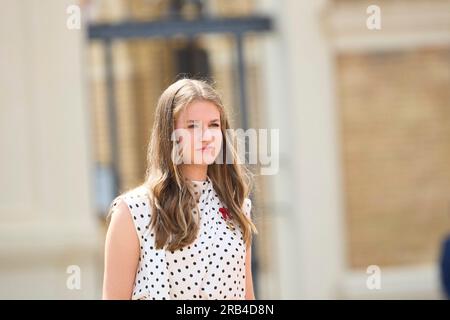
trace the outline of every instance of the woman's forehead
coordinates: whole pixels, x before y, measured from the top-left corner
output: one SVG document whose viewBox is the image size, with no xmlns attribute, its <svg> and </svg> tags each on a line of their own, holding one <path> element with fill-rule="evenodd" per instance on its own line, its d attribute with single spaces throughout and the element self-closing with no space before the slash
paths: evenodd
<svg viewBox="0 0 450 320">
<path fill-rule="evenodd" d="M 211 121 L 216 119 L 220 120 L 220 113 L 219 109 L 216 105 L 211 102 L 207 101 L 195 101 L 187 105 L 181 112 L 180 117 L 185 121 L 194 121 L 192 120 L 201 121 Z"/>
</svg>

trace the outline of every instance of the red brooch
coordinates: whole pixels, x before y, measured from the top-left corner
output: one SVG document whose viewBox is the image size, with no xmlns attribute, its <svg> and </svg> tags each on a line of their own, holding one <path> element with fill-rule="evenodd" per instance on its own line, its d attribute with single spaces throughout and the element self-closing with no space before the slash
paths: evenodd
<svg viewBox="0 0 450 320">
<path fill-rule="evenodd" d="M 227 208 L 223 207 L 222 207 L 218 209 L 220 210 L 219 211 L 222 215 L 222 217 L 225 221 L 230 218 L 231 220 L 231 216 Z"/>
</svg>

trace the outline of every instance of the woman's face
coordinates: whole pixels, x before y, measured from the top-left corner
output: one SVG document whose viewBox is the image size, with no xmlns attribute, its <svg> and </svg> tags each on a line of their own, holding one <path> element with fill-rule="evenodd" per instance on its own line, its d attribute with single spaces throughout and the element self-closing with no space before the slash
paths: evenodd
<svg viewBox="0 0 450 320">
<path fill-rule="evenodd" d="M 175 121 L 176 136 L 178 141 L 177 147 L 181 149 L 183 153 L 182 164 L 193 164 L 208 165 L 214 162 L 220 151 L 222 143 L 222 137 L 220 113 L 218 107 L 214 104 L 208 101 L 200 100 L 202 101 L 194 101 L 180 111 L 180 113 Z"/>
</svg>

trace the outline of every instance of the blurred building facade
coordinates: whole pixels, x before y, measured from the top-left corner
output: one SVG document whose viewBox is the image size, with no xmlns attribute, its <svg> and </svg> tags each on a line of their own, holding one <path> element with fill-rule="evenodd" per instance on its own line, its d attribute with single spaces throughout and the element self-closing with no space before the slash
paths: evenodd
<svg viewBox="0 0 450 320">
<path fill-rule="evenodd" d="M 376 1 L 381 10 L 381 30 L 368 30 L 366 25 L 368 1 L 346 0 L 285 1 L 265 0 L 206 0 L 208 10 L 212 15 L 226 17 L 264 14 L 273 17 L 275 30 L 266 35 L 250 35 L 245 38 L 246 64 L 250 128 L 280 128 L 280 170 L 276 176 L 258 176 L 253 212 L 260 234 L 256 237 L 258 264 L 258 298 L 272 299 L 399 298 L 440 298 L 441 294 L 437 268 L 440 242 L 450 231 L 450 145 L 447 141 L 450 128 L 450 0 Z M 69 1 L 49 0 L 45 1 L 7 1 L 1 18 L 2 64 L 0 106 L 2 158 L 0 220 L 0 298 L 97 298 L 101 296 L 103 241 L 106 224 L 98 202 L 98 171 L 111 165 L 104 48 L 101 43 L 87 41 L 84 23 L 81 31 L 68 30 L 65 26 Z M 117 118 L 120 188 L 124 191 L 142 182 L 145 169 L 146 149 L 157 99 L 164 88 L 175 79 L 177 67 L 173 60 L 174 52 L 185 44 L 183 39 L 150 39 L 113 42 L 114 80 Z M 234 126 L 240 127 L 240 116 L 235 97 L 236 81 L 234 43 L 228 36 L 207 35 L 199 38 L 199 45 L 208 53 L 212 76 L 233 114 Z M 130 19 L 140 20 L 159 19 L 167 12 L 168 1 L 120 0 L 98 0 L 80 2 L 89 22 L 114 22 Z M 367 267 L 377 265 L 381 271 L 381 290 L 367 289 Z M 70 290 L 67 286 L 69 265 L 80 266 L 82 289 Z"/>
<path fill-rule="evenodd" d="M 68 1 L 3 1 L 0 23 L 1 54 L 0 99 L 1 160 L 0 179 L 1 198 L 0 205 L 0 298 L 5 299 L 54 299 L 91 298 L 99 295 L 99 284 L 101 280 L 101 235 L 94 211 L 94 188 L 92 181 L 91 127 L 89 121 L 89 106 L 86 98 L 85 63 L 82 50 L 85 39 L 83 32 L 69 30 L 66 26 L 66 8 L 72 3 Z"/>
</svg>

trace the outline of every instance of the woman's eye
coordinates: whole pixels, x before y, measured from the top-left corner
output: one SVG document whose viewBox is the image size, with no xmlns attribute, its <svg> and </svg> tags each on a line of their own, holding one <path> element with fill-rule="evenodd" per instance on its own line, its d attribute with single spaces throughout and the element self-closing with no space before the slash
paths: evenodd
<svg viewBox="0 0 450 320">
<path fill-rule="evenodd" d="M 188 125 L 189 130 L 190 129 L 194 128 L 198 128 L 198 125 L 196 125 L 190 124 L 192 125 Z M 220 127 L 220 125 L 216 123 L 215 124 L 211 124 L 212 127 Z"/>
</svg>

